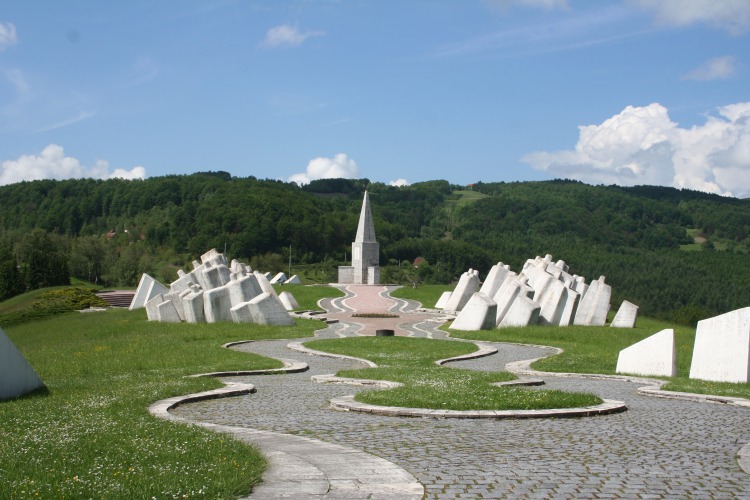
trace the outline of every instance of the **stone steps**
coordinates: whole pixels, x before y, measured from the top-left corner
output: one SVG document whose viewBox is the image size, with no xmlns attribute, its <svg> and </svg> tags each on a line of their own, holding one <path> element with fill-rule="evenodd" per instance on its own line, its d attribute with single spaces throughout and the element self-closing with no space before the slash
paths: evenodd
<svg viewBox="0 0 750 500">
<path fill-rule="evenodd" d="M 95 294 L 106 302 L 110 307 L 121 307 L 128 308 L 132 302 L 135 292 L 131 291 L 117 290 L 115 291 L 106 291 L 96 292 Z"/>
</svg>

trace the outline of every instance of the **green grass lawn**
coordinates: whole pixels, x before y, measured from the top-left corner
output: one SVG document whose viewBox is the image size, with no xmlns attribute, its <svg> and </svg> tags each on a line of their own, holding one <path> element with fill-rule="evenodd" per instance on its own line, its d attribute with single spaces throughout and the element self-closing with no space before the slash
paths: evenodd
<svg viewBox="0 0 750 500">
<path fill-rule="evenodd" d="M 408 286 L 397 289 L 390 293 L 391 296 L 397 298 L 413 300 L 420 302 L 424 308 L 433 308 L 444 291 L 452 291 L 453 287 L 446 285 L 419 285 L 418 287 L 414 288 Z"/>
<path fill-rule="evenodd" d="M 541 371 L 583 373 L 615 374 L 618 354 L 621 350 L 663 329 L 674 328 L 677 354 L 678 376 L 673 378 L 665 378 L 670 381 L 663 389 L 684 392 L 690 392 L 750 398 L 750 384 L 717 383 L 688 379 L 695 335 L 695 330 L 689 327 L 679 326 L 648 318 L 638 318 L 637 327 L 632 329 L 612 328 L 608 326 L 600 327 L 571 326 L 567 327 L 533 326 L 518 328 L 505 328 L 486 331 L 469 332 L 450 330 L 451 336 L 458 338 L 499 342 L 508 342 L 552 346 L 564 349 L 562 354 L 536 361 L 531 367 Z"/>
<path fill-rule="evenodd" d="M 200 325 L 148 322 L 144 311 L 109 310 L 97 313 L 69 313 L 4 329 L 47 385 L 48 391 L 10 401 L 0 402 L 0 498 L 187 498 L 197 496 L 225 498 L 247 493 L 260 479 L 266 460 L 253 448 L 225 436 L 197 428 L 159 420 L 147 413 L 147 406 L 160 399 L 221 387 L 221 382 L 212 378 L 184 378 L 191 374 L 216 371 L 273 368 L 281 366 L 277 360 L 221 348 L 221 344 L 234 340 L 310 337 L 322 324 L 314 320 L 297 320 L 296 327 L 274 327 L 229 323 Z"/>
<path fill-rule="evenodd" d="M 434 361 L 477 351 L 477 347 L 473 344 L 429 339 L 398 337 L 360 337 L 341 339 L 315 340 L 304 343 L 307 347 L 322 351 L 364 358 L 377 364 L 378 368 L 340 371 L 337 375 L 343 377 L 402 382 L 405 386 L 393 389 L 359 392 L 354 400 L 369 404 L 402 407 L 459 410 L 494 410 L 566 408 L 600 404 L 602 400 L 594 395 L 568 392 L 492 386 L 490 383 L 512 380 L 515 376 L 506 372 L 486 372 L 437 366 Z"/>
<path fill-rule="evenodd" d="M 311 286 L 307 285 L 288 284 L 286 285 L 275 285 L 274 287 L 277 292 L 288 291 L 294 296 L 300 306 L 299 310 L 321 310 L 318 305 L 318 301 L 324 298 L 335 297 L 341 297 L 345 296 L 344 292 L 334 287 L 322 285 Z"/>
</svg>

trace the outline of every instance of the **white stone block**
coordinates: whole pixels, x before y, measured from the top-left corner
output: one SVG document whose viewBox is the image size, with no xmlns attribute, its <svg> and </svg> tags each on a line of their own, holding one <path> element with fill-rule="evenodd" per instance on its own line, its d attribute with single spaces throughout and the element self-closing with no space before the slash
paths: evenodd
<svg viewBox="0 0 750 500">
<path fill-rule="evenodd" d="M 270 282 L 272 285 L 277 284 L 283 284 L 287 279 L 286 274 L 282 272 L 278 272 L 273 278 L 271 278 Z"/>
<path fill-rule="evenodd" d="M 205 319 L 207 323 L 212 323 L 226 321 L 231 321 L 231 313 L 230 315 L 231 304 L 228 287 L 223 286 L 213 289 L 204 291 L 203 298 Z"/>
<path fill-rule="evenodd" d="M 676 352 L 674 340 L 674 331 L 670 329 L 665 329 L 619 352 L 616 369 L 616 373 L 625 373 L 646 376 L 660 376 L 673 377 L 677 375 Z"/>
<path fill-rule="evenodd" d="M 499 327 L 513 327 L 526 326 L 537 323 L 539 318 L 540 306 L 528 297 L 520 294 L 513 303 L 508 311 L 500 322 Z"/>
<path fill-rule="evenodd" d="M 174 293 L 169 293 L 164 295 L 165 301 L 170 301 L 172 302 L 176 312 L 178 314 L 180 321 L 184 321 L 185 319 L 184 311 L 182 301 L 182 294 Z"/>
<path fill-rule="evenodd" d="M 569 326 L 572 322 L 578 307 L 580 296 L 577 292 L 566 286 L 564 291 L 564 295 L 561 301 L 564 303 L 561 315 L 557 324 L 560 326 Z"/>
<path fill-rule="evenodd" d="M 434 307 L 436 309 L 443 309 L 447 303 L 451 295 L 451 291 L 446 291 L 441 294 L 441 295 Z"/>
<path fill-rule="evenodd" d="M 230 310 L 230 314 L 234 323 L 242 324 L 247 323 L 253 323 L 254 321 L 251 312 L 251 308 L 248 301 L 234 306 Z"/>
<path fill-rule="evenodd" d="M 593 326 L 603 326 L 606 322 L 606 318 L 610 307 L 609 302 L 611 295 L 611 288 L 608 284 L 604 283 L 605 277 L 601 276 L 598 281 L 593 281 L 586 292 L 581 299 L 574 320 L 574 325 Z"/>
<path fill-rule="evenodd" d="M 44 383 L 22 354 L 2 329 L 0 327 L 0 401 L 16 398 L 34 391 L 40 388 L 44 387 Z"/>
<path fill-rule="evenodd" d="M 625 328 L 634 328 L 636 323 L 639 307 L 628 300 L 623 301 L 610 326 L 612 327 Z"/>
<path fill-rule="evenodd" d="M 276 292 L 272 285 L 271 285 L 267 275 L 268 273 L 264 274 L 256 271 L 254 274 L 255 275 L 260 286 L 262 292 L 271 294 L 276 295 Z"/>
<path fill-rule="evenodd" d="M 226 286 L 229 289 L 230 303 L 232 307 L 248 301 L 262 293 L 262 290 L 255 275 L 244 275 L 238 279 L 229 282 Z"/>
<path fill-rule="evenodd" d="M 157 305 L 157 317 L 159 322 L 181 323 L 181 319 L 174 304 L 173 300 L 165 300 L 165 301 Z"/>
<path fill-rule="evenodd" d="M 246 303 L 249 309 L 254 323 L 266 325 L 287 326 L 294 325 L 294 321 L 288 313 L 276 294 L 264 293 Z"/>
<path fill-rule="evenodd" d="M 202 272 L 204 283 L 202 286 L 205 290 L 208 290 L 226 285 L 230 280 L 231 273 L 226 265 L 223 264 L 213 265 L 210 261 L 203 264 L 204 268 Z"/>
<path fill-rule="evenodd" d="M 278 296 L 287 311 L 292 311 L 300 308 L 299 304 L 291 293 L 287 291 L 282 291 Z"/>
<path fill-rule="evenodd" d="M 302 284 L 302 282 L 298 275 L 294 275 L 286 281 L 285 284 Z"/>
<path fill-rule="evenodd" d="M 523 295 L 526 286 L 519 282 L 515 273 L 511 272 L 506 277 L 503 283 L 496 293 L 493 298 L 497 305 L 496 312 L 496 317 L 495 324 L 499 325 L 519 295 Z"/>
<path fill-rule="evenodd" d="M 206 322 L 203 297 L 204 291 L 200 289 L 190 290 L 189 294 L 183 297 L 183 307 L 185 315 L 185 321 L 189 323 L 204 323 Z"/>
<path fill-rule="evenodd" d="M 148 321 L 158 321 L 158 305 L 164 302 L 164 294 L 158 294 L 147 302 L 145 306 L 147 314 Z"/>
<path fill-rule="evenodd" d="M 451 329 L 467 331 L 488 330 L 495 328 L 495 323 L 497 304 L 487 295 L 481 292 L 475 292 L 452 323 Z"/>
<path fill-rule="evenodd" d="M 181 269 L 182 275 L 177 280 L 171 283 L 170 288 L 170 292 L 175 293 L 181 293 L 189 289 L 191 285 L 197 283 L 192 273 L 184 273 Z"/>
<path fill-rule="evenodd" d="M 503 262 L 499 262 L 492 267 L 479 291 L 485 294 L 489 297 L 493 297 L 504 281 L 507 275 L 511 272 L 509 266 L 502 263 Z"/>
<path fill-rule="evenodd" d="M 145 307 L 145 304 L 150 300 L 157 295 L 168 293 L 169 289 L 149 275 L 145 273 L 141 276 L 140 281 L 128 310 L 133 310 Z"/>
<path fill-rule="evenodd" d="M 717 316 L 699 321 L 697 325 L 693 356 L 690 371 L 690 378 L 721 382 L 744 383 L 750 382 L 750 306 Z"/>
<path fill-rule="evenodd" d="M 473 294 L 479 290 L 479 279 L 471 269 L 462 275 L 455 289 L 452 293 L 444 309 L 447 312 L 457 312 L 461 310 L 469 300 Z"/>
</svg>

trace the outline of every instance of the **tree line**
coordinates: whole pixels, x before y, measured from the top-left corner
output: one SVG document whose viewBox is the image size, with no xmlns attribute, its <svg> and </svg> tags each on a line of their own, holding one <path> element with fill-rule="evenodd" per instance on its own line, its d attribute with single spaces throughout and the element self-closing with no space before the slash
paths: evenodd
<svg viewBox="0 0 750 500">
<path fill-rule="evenodd" d="M 302 187 L 281 181 L 233 177 L 225 172 L 203 172 L 190 175 L 156 177 L 143 180 L 43 180 L 0 186 L 0 300 L 24 290 L 63 283 L 73 277 L 107 286 L 134 286 L 143 271 L 169 283 L 175 272 L 212 247 L 234 258 L 277 267 L 288 260 L 290 248 L 297 264 L 324 263 L 331 273 L 348 259 L 365 188 L 369 190 L 385 280 L 403 282 L 450 283 L 471 266 L 484 274 L 499 260 L 519 271 L 526 259 L 548 253 L 569 263 L 572 271 L 591 280 L 605 274 L 614 291 L 613 306 L 624 298 L 638 304 L 644 314 L 662 317 L 719 313 L 750 304 L 750 201 L 664 187 L 591 186 L 573 181 L 477 183 L 468 188 L 436 180 L 397 188 L 363 179 L 322 179 Z M 469 188 L 476 195 L 460 203 Z M 411 265 L 418 256 L 423 259 L 418 267 Z"/>
</svg>

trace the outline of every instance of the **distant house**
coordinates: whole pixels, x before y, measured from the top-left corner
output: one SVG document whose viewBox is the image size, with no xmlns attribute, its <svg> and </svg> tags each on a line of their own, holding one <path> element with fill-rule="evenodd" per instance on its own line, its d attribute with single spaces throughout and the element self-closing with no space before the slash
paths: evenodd
<svg viewBox="0 0 750 500">
<path fill-rule="evenodd" d="M 113 238 L 116 234 L 116 230 L 114 229 L 113 229 L 106 233 L 106 236 L 108 240 Z"/>
<path fill-rule="evenodd" d="M 417 268 L 421 265 L 427 262 L 426 259 L 425 259 L 421 257 L 418 257 L 414 260 L 413 265 L 416 269 Z"/>
</svg>

